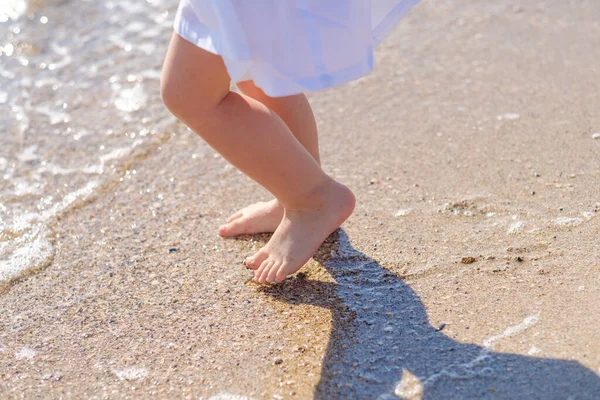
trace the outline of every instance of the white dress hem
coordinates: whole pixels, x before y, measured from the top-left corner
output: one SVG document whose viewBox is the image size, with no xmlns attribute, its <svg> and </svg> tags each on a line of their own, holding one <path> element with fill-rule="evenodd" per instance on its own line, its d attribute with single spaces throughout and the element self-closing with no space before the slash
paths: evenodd
<svg viewBox="0 0 600 400">
<path fill-rule="evenodd" d="M 307 58 L 307 72 L 288 72 L 289 64 L 285 64 L 284 55 L 266 53 L 271 57 L 258 57 L 263 49 L 251 48 L 250 42 L 256 47 L 256 42 L 245 38 L 239 14 L 231 13 L 226 33 L 214 28 L 222 25 L 201 22 L 191 2 L 204 0 L 182 0 L 174 22 L 174 30 L 183 39 L 208 52 L 222 56 L 229 75 L 234 83 L 251 80 L 269 96 L 274 97 L 287 96 L 307 92 L 319 91 L 344 84 L 365 76 L 373 70 L 373 47 L 383 40 L 396 23 L 420 0 L 397 0 L 395 5 L 385 13 L 374 29 L 370 29 L 370 37 L 364 38 L 365 34 L 355 37 L 354 47 L 349 46 L 346 53 L 340 53 L 345 62 L 330 61 L 329 52 L 338 48 L 320 48 L 321 42 Z M 231 43 L 230 39 L 232 31 L 239 42 Z M 300 55 L 293 55 L 297 58 L 296 63 L 305 61 Z M 300 33 L 314 33 L 311 28 Z M 258 42 L 264 46 L 269 46 L 270 42 Z M 339 21 L 334 21 L 330 24 L 337 28 L 335 24 Z M 281 65 L 277 65 L 281 58 Z"/>
</svg>

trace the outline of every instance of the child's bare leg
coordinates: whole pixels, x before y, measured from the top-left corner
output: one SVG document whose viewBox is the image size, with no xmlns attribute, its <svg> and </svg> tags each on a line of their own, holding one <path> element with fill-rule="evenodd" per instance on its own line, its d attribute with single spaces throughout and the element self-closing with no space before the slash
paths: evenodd
<svg viewBox="0 0 600 400">
<path fill-rule="evenodd" d="M 313 157 L 320 165 L 317 126 L 313 112 L 308 100 L 304 94 L 281 97 L 269 97 L 251 81 L 244 81 L 237 84 L 238 88 L 246 95 L 262 103 L 279 116 L 302 145 Z"/>
<path fill-rule="evenodd" d="M 249 97 L 229 91 L 229 78 L 221 58 L 202 50 L 174 35 L 164 64 L 161 91 L 166 106 L 226 159 L 272 193 L 285 206 L 285 213 L 280 225 L 267 245 L 247 261 L 250 267 L 257 269 L 256 278 L 259 282 L 282 281 L 287 275 L 296 271 L 309 260 L 327 236 L 346 220 L 354 208 L 354 198 L 349 189 L 335 181 L 324 173 L 317 162 L 293 135 L 285 123 L 273 112 L 261 103 Z"/>
<path fill-rule="evenodd" d="M 306 96 L 302 94 L 290 96 L 273 98 L 268 96 L 251 81 L 245 81 L 237 84 L 238 88 L 246 95 L 262 103 L 277 114 L 288 127 L 296 138 L 309 152 L 320 163 L 318 143 L 317 125 L 311 108 Z M 242 234 L 249 234 L 267 232 L 274 232 L 283 218 L 284 211 L 283 206 L 276 198 L 270 201 L 252 204 L 238 211 L 229 217 L 226 223 L 219 228 L 219 234 L 223 236 L 234 236 Z"/>
</svg>

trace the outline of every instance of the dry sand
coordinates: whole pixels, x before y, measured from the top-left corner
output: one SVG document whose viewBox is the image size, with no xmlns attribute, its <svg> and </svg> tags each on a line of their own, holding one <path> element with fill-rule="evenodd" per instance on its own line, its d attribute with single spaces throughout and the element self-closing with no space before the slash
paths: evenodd
<svg viewBox="0 0 600 400">
<path fill-rule="evenodd" d="M 254 285 L 240 261 L 269 238 L 263 235 L 225 240 L 215 234 L 226 215 L 251 202 L 268 198 L 266 193 L 230 166 L 180 125 L 173 137 L 127 168 L 137 174 L 126 174 L 89 203 L 63 216 L 56 228 L 56 251 L 49 267 L 18 281 L 0 295 L 0 390 L 3 398 L 170 398 L 229 399 L 556 398 L 591 399 L 600 397 L 600 308 L 600 141 L 592 136 L 600 130 L 600 4 L 596 0 L 463 3 L 457 0 L 440 0 L 419 4 L 377 51 L 375 73 L 357 82 L 310 96 L 319 122 L 324 169 L 353 189 L 359 202 L 355 213 L 299 274 L 274 289 Z"/>
</svg>

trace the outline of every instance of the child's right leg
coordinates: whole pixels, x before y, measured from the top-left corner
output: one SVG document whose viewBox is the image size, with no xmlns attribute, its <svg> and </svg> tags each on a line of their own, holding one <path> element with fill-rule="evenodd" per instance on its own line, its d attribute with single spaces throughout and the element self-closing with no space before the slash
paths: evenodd
<svg viewBox="0 0 600 400">
<path fill-rule="evenodd" d="M 282 120 L 265 106 L 252 98 L 229 91 L 229 78 L 221 58 L 200 49 L 174 34 L 164 65 L 161 92 L 166 106 L 226 159 L 272 193 L 285 206 L 285 213 L 281 223 L 267 245 L 247 261 L 249 266 L 257 270 L 255 279 L 261 282 L 283 281 L 286 276 L 296 271 L 306 263 L 329 234 L 335 230 L 351 213 L 354 207 L 354 197 L 348 189 L 325 174 L 312 156 L 296 139 Z"/>
<path fill-rule="evenodd" d="M 288 127 L 296 138 L 311 155 L 320 163 L 317 126 L 312 110 L 306 96 L 302 94 L 290 96 L 272 98 L 267 95 L 251 81 L 245 81 L 237 84 L 238 88 L 246 95 L 262 103 L 277 114 Z M 271 233 L 275 231 L 284 216 L 284 209 L 277 199 L 269 201 L 252 204 L 238 211 L 229 217 L 226 223 L 219 228 L 219 234 L 226 237 L 240 235 L 266 232 Z"/>
</svg>

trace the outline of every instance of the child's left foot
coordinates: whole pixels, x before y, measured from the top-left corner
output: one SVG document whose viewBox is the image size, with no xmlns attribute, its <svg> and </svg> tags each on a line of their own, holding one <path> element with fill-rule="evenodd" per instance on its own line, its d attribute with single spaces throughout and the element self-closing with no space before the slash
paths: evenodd
<svg viewBox="0 0 600 400">
<path fill-rule="evenodd" d="M 223 225 L 219 228 L 219 234 L 224 237 L 230 237 L 245 234 L 268 233 L 274 232 L 282 220 L 284 212 L 283 207 L 275 198 L 273 201 L 256 203 L 240 210 L 228 218 L 227 223 Z"/>
<path fill-rule="evenodd" d="M 254 279 L 260 283 L 267 283 L 282 282 L 287 276 L 296 272 L 312 257 L 324 240 L 348 218 L 354 209 L 355 201 L 353 194 L 348 188 L 332 180 L 324 190 L 323 201 L 318 205 L 307 209 L 286 211 L 281 223 L 266 246 L 257 252 L 254 256 L 247 258 L 245 262 L 248 267 L 256 270 Z"/>
</svg>

